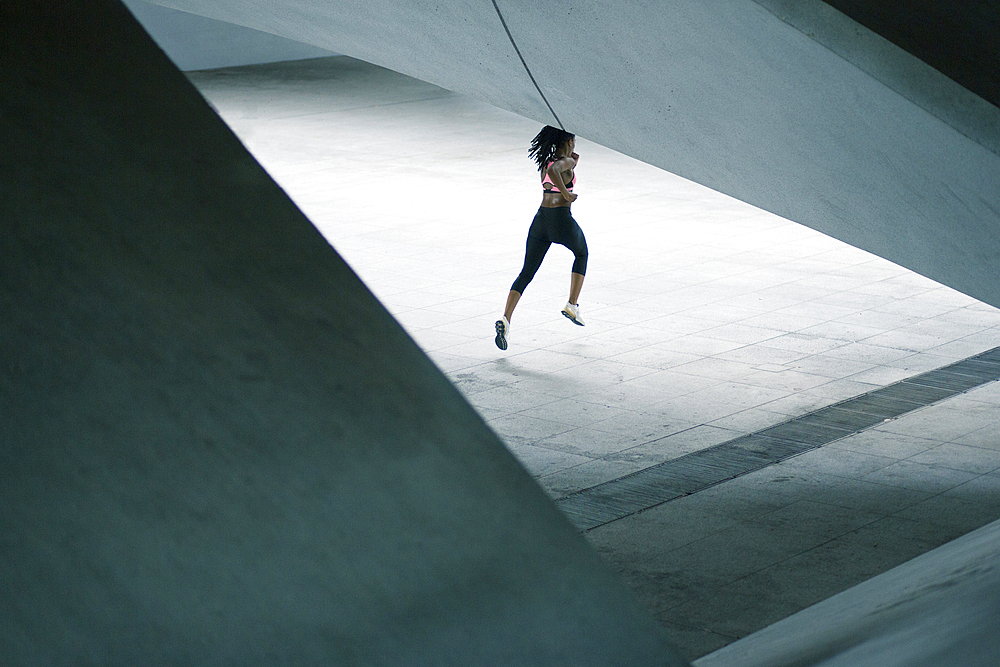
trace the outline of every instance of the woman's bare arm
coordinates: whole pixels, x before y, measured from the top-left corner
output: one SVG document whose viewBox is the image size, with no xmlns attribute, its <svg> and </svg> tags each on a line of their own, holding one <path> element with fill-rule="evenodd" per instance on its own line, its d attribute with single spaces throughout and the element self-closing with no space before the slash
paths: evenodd
<svg viewBox="0 0 1000 667">
<path fill-rule="evenodd" d="M 572 172 L 576 164 L 576 160 L 572 157 L 564 157 L 550 164 L 547 170 L 549 177 L 556 186 L 564 199 L 570 202 L 576 201 L 577 196 L 575 193 L 569 192 L 563 178 L 563 172 Z"/>
</svg>

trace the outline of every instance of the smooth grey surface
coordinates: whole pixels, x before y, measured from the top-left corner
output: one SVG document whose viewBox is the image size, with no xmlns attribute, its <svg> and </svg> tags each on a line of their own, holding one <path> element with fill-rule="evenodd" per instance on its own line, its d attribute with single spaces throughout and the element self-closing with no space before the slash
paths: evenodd
<svg viewBox="0 0 1000 667">
<path fill-rule="evenodd" d="M 117 2 L 95 1 L 73 6 L 29 1 L 0 5 L 0 105 L 3 109 L 0 196 L 5 228 L 0 240 L 0 548 L 0 654 L 4 665 L 133 664 L 544 665 L 681 664 L 657 628 L 488 428 Z"/>
<path fill-rule="evenodd" d="M 995 522 L 925 554 L 696 661 L 697 667 L 805 667 L 810 665 L 873 667 L 938 667 L 942 665 L 994 666 L 1000 654 L 1000 524 Z"/>
<path fill-rule="evenodd" d="M 617 5 L 566 0 L 545 7 L 522 1 L 498 3 L 531 72 L 562 122 L 574 133 L 867 250 L 991 304 L 1000 305 L 1000 223 L 1000 159 L 995 145 L 968 138 L 990 136 L 999 125 L 1000 110 L 988 104 L 957 130 L 941 110 L 942 75 L 886 41 L 874 53 L 894 51 L 887 68 L 877 56 L 857 65 L 753 0 L 640 2 Z M 332 5 L 314 0 L 287 0 L 279 4 L 257 0 L 157 0 L 161 4 L 279 34 L 365 60 L 474 97 L 541 122 L 553 119 L 513 50 L 491 3 L 352 1 Z M 825 17 L 824 35 L 843 34 L 858 24 L 834 11 Z"/>
<path fill-rule="evenodd" d="M 884 260 L 582 139 L 574 215 L 587 234 L 592 258 L 580 300 L 588 326 L 576 327 L 561 316 L 573 254 L 554 246 L 518 305 L 508 351 L 495 348 L 493 325 L 523 257 L 525 234 L 539 202 L 537 171 L 525 153 L 537 123 L 375 66 L 342 57 L 190 74 L 235 132 L 553 498 L 698 450 L 991 349 L 1000 342 L 1000 311 Z M 1000 518 L 1000 383 L 991 383 L 761 470 L 594 529 L 586 535 L 690 658 L 701 656 Z M 892 399 L 872 408 L 913 408 L 913 401 Z"/>
<path fill-rule="evenodd" d="M 328 50 L 234 24 L 164 7 L 142 0 L 125 0 L 126 6 L 177 67 L 183 71 L 188 71 L 331 56 L 336 54 Z"/>
</svg>

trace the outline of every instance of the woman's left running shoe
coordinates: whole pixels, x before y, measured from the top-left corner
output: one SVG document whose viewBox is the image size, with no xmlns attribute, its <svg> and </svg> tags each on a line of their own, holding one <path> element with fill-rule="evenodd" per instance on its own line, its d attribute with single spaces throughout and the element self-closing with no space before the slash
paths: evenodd
<svg viewBox="0 0 1000 667">
<path fill-rule="evenodd" d="M 502 316 L 500 320 L 496 321 L 495 325 L 496 333 L 495 343 L 500 350 L 506 350 L 508 347 L 508 343 L 507 338 L 509 335 L 510 324 L 506 317 Z"/>
</svg>

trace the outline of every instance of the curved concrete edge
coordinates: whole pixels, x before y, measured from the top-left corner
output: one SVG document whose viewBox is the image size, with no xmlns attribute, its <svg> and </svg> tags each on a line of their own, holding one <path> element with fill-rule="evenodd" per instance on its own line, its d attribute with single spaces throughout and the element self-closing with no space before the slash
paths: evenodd
<svg viewBox="0 0 1000 667">
<path fill-rule="evenodd" d="M 816 665 L 827 667 L 938 667 L 942 665 L 993 666 L 1000 655 L 1000 522 L 995 522 L 923 555 L 695 661 L 695 667 L 805 667 Z"/>
<path fill-rule="evenodd" d="M 0 651 L 4 665 L 70 664 L 601 665 L 683 665 L 658 628 L 472 409 L 406 335 L 116 0 L 56 5 L 42 0 L 0 4 L 1 209 L 4 217 L 0 246 L 0 456 Z"/>
<path fill-rule="evenodd" d="M 401 4 L 384 0 L 341 0 L 336 3 L 319 2 L 315 0 L 283 0 L 279 3 L 262 0 L 149 0 L 155 4 L 266 32 L 344 54 L 480 100 L 546 124 L 555 124 L 555 119 L 533 85 L 506 33 L 491 2 L 479 0 L 418 1 Z"/>
<path fill-rule="evenodd" d="M 237 25 L 167 8 L 142 0 L 126 0 L 126 6 L 180 70 L 190 71 L 333 56 L 337 54 L 328 50 Z"/>
</svg>

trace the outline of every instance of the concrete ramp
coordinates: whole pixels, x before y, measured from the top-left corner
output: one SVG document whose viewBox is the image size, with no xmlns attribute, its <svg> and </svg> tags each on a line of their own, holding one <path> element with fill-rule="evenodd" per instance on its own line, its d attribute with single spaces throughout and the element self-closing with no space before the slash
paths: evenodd
<svg viewBox="0 0 1000 667">
<path fill-rule="evenodd" d="M 545 123 L 560 122 L 570 131 L 869 251 L 990 304 L 1000 304 L 1000 110 L 821 1 L 743 0 L 608 3 L 597 0 L 558 0 L 542 4 L 517 0 L 477 1 L 306 0 L 154 0 L 159 4 L 273 33 L 365 60 L 479 99 Z M 650 195 L 638 183 L 635 196 Z"/>
<path fill-rule="evenodd" d="M 0 5 L 0 216 L 0 660 L 5 665 L 683 665 L 657 628 L 509 453 L 235 138 L 118 2 L 106 0 L 66 4 L 28 0 Z"/>
<path fill-rule="evenodd" d="M 891 667 L 938 667 L 946 664 L 967 667 L 993 667 L 1000 658 L 1000 522 L 996 522 L 964 536 L 697 660 L 696 667 Z"/>
</svg>

